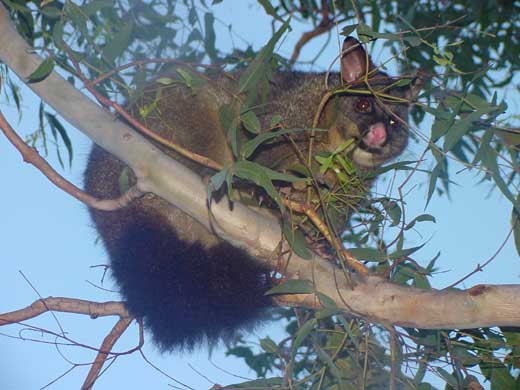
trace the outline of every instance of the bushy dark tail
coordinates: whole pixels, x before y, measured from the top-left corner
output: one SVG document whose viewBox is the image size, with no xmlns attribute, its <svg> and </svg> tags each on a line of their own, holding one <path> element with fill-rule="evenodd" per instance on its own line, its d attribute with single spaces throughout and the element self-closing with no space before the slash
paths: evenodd
<svg viewBox="0 0 520 390">
<path fill-rule="evenodd" d="M 221 339 L 229 339 L 241 330 L 249 330 L 259 323 L 262 313 L 270 304 L 270 299 L 263 294 L 269 287 L 269 276 L 267 270 L 261 267 L 248 258 L 246 253 L 225 243 L 217 245 L 208 252 L 199 244 L 187 245 L 179 240 L 171 229 L 162 228 L 152 221 L 145 220 L 127 227 L 119 240 L 108 245 L 109 252 L 112 262 L 112 273 L 120 288 L 129 310 L 136 316 L 144 319 L 144 323 L 152 333 L 155 341 L 162 350 L 181 349 L 191 349 L 195 346 L 204 342 L 214 343 Z"/>
<path fill-rule="evenodd" d="M 157 345 L 163 350 L 188 349 L 205 342 L 214 343 L 221 339 L 229 339 L 241 330 L 250 330 L 260 322 L 271 302 L 264 294 L 270 287 L 268 270 L 252 261 L 246 253 L 225 243 L 202 246 L 198 243 L 191 244 L 181 241 L 175 229 L 181 229 L 186 235 L 195 223 L 177 210 L 180 220 L 164 215 L 173 208 L 165 202 L 153 197 L 136 201 L 126 208 L 109 212 L 91 210 L 91 214 L 111 260 L 111 271 L 132 314 L 144 320 L 145 326 L 150 330 Z M 124 167 L 121 162 L 95 145 L 90 155 L 84 183 L 87 192 L 99 198 L 115 198 L 120 195 L 119 180 Z M 172 226 L 171 218 L 175 219 L 176 227 Z"/>
</svg>

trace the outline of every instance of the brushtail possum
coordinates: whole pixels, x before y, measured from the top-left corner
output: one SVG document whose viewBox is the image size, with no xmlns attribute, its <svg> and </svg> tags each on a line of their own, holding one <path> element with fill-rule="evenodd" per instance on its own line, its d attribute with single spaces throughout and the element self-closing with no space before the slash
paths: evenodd
<svg viewBox="0 0 520 390">
<path fill-rule="evenodd" d="M 249 259 L 247 254 L 216 237 L 213 233 L 174 206 L 149 193 L 125 208 L 110 212 L 91 209 L 90 213 L 111 261 L 111 272 L 131 313 L 144 321 L 145 326 L 150 330 L 156 343 L 162 350 L 189 349 L 206 342 L 213 343 L 233 337 L 238 331 L 250 330 L 260 322 L 271 301 L 264 294 L 271 286 L 268 269 Z M 315 142 L 315 151 L 331 152 L 348 139 L 354 142 L 344 152 L 359 169 L 372 169 L 400 154 L 407 144 L 408 130 L 406 125 L 408 105 L 413 93 L 412 85 L 403 85 L 375 68 L 365 51 L 356 39 L 348 37 L 344 40 L 340 74 L 329 74 L 329 86 L 324 83 L 326 75 L 322 73 L 280 72 L 272 74 L 266 100 L 258 116 L 262 129 L 268 129 L 274 115 L 285 128 L 311 129 L 317 108 L 327 92 L 336 90 L 325 103 L 317 127 L 328 130 L 320 133 Z M 150 84 L 138 106 L 152 108 L 145 117 L 139 117 L 138 109 L 133 112 L 148 128 L 188 149 L 224 164 L 234 159 L 226 134 L 219 119 L 219 107 L 233 103 L 238 85 L 237 74 L 227 73 L 212 77 L 200 86 L 189 86 L 179 81 L 167 85 L 157 82 Z M 121 195 L 119 180 L 126 167 L 117 159 L 95 145 L 91 152 L 85 174 L 85 190 L 98 198 L 115 198 Z M 291 163 L 295 154 L 289 141 L 285 138 L 260 148 L 252 157 L 253 161 L 272 166 L 276 160 L 283 167 Z M 173 157 L 180 160 L 202 176 L 212 171 L 171 152 Z"/>
</svg>

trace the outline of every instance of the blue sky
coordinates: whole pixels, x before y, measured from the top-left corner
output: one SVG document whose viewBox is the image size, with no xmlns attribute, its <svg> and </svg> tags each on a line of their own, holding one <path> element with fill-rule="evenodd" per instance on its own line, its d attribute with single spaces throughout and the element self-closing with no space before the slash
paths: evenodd
<svg viewBox="0 0 520 390">
<path fill-rule="evenodd" d="M 0 205 L 0 260 L 2 265 L 0 313 L 27 306 L 39 297 L 21 275 L 20 270 L 42 296 L 64 296 L 98 301 L 117 300 L 117 295 L 92 286 L 87 281 L 99 284 L 103 269 L 90 267 L 108 262 L 101 247 L 96 244 L 96 234 L 91 226 L 85 206 L 56 188 L 36 169 L 24 163 L 16 150 L 0 136 L 0 180 L 3 188 Z M 510 204 L 495 192 L 489 193 L 490 185 L 479 182 L 474 172 L 465 172 L 451 177 L 458 184 L 452 188 L 452 200 L 435 196 L 427 210 L 437 218 L 437 224 L 425 223 L 417 225 L 418 232 L 409 236 L 408 247 L 428 242 L 415 258 L 424 265 L 440 250 L 441 254 L 437 264 L 442 272 L 434 281 L 436 288 L 446 286 L 472 270 L 495 252 L 509 230 Z M 54 339 L 42 336 L 39 332 L 26 330 L 21 326 L 0 327 L 0 389 L 37 389 L 51 382 L 67 371 L 71 366 L 67 360 L 77 363 L 87 363 L 93 359 L 94 353 L 81 348 L 63 346 L 58 348 L 53 345 Z M 207 351 L 181 355 L 160 355 L 149 342 L 144 351 L 154 363 L 170 375 L 196 389 L 207 389 L 213 384 L 195 372 L 190 365 L 216 383 L 227 384 L 241 381 L 210 364 Z M 224 51 L 230 43 L 224 27 L 229 24 L 257 48 L 270 37 L 269 22 L 258 6 L 248 7 L 245 2 L 223 2 L 217 9 L 223 22 L 217 43 Z M 96 389 L 131 388 L 164 388 L 173 382 L 147 365 L 138 354 L 121 357 L 98 382 Z M 518 258 L 511 241 L 487 268 L 470 279 L 461 287 L 468 287 L 478 283 L 520 283 Z M 115 322 L 115 318 L 91 319 L 85 316 L 57 314 L 60 323 L 74 340 L 97 347 Z M 0 107 L 15 128 L 24 136 L 37 129 L 36 118 L 39 100 L 25 90 L 23 99 L 24 114 L 20 121 L 17 113 L 2 94 Z M 91 141 L 71 128 L 75 154 L 72 169 L 60 170 L 74 182 L 80 185 L 82 173 Z M 407 199 L 407 215 L 412 216 L 424 212 L 428 177 L 418 175 L 407 189 L 413 188 Z M 89 366 L 83 365 L 52 384 L 51 389 L 78 388 L 86 376 Z M 240 361 L 223 358 L 223 350 L 216 350 L 211 359 L 220 367 L 243 376 L 252 376 Z M 133 325 L 115 349 L 120 351 L 136 345 L 137 329 Z M 27 322 L 32 326 L 58 330 L 56 322 L 50 314 Z M 325 69 L 338 52 L 337 45 L 331 44 L 321 57 L 318 70 Z M 287 56 L 302 30 L 295 29 L 285 40 L 281 50 Z M 406 160 L 417 158 L 425 144 L 412 144 L 401 158 Z M 302 52 L 302 60 L 312 58 L 322 40 L 317 40 Z M 279 324 L 257 332 L 261 334 L 279 335 Z M 508 94 L 510 109 L 518 109 L 518 95 Z M 389 181 L 383 179 L 376 184 L 376 191 L 385 192 Z M 58 164 L 51 146 L 48 160 L 57 168 Z M 112 283 L 108 279 L 103 286 L 110 289 Z M 427 136 L 430 130 L 423 126 L 422 130 Z M 375 62 L 384 56 L 374 55 Z M 37 341 L 21 340 L 17 336 Z"/>
</svg>

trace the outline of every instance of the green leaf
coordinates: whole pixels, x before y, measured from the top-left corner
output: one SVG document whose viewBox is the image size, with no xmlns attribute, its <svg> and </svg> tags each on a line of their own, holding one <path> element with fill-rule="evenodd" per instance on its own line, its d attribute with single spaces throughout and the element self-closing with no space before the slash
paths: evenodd
<svg viewBox="0 0 520 390">
<path fill-rule="evenodd" d="M 443 379 L 451 386 L 456 389 L 459 388 L 458 383 L 456 377 L 440 367 L 435 367 L 437 368 L 434 368 Z"/>
<path fill-rule="evenodd" d="M 388 216 L 392 221 L 391 225 L 389 226 L 396 226 L 400 223 L 402 215 L 402 211 L 400 206 L 399 206 L 398 202 L 392 200 L 386 199 L 382 199 L 381 203 L 386 212 Z"/>
<path fill-rule="evenodd" d="M 396 81 L 397 82 L 392 83 L 392 87 L 397 87 L 395 88 L 408 86 L 415 80 L 412 78 L 401 78 Z"/>
<path fill-rule="evenodd" d="M 114 36 L 108 42 L 103 49 L 102 53 L 105 60 L 111 64 L 113 64 L 115 59 L 119 57 L 129 46 L 131 42 L 132 38 L 132 34 L 134 27 L 134 23 L 130 20 L 123 24 Z"/>
<path fill-rule="evenodd" d="M 294 341 L 292 347 L 292 357 L 293 359 L 295 355 L 297 350 L 303 342 L 308 336 L 317 324 L 317 320 L 314 318 L 305 322 L 296 333 Z"/>
<path fill-rule="evenodd" d="M 427 290 L 431 289 L 431 286 L 426 275 L 423 274 L 417 271 L 413 274 L 414 281 L 413 285 L 418 288 Z"/>
<path fill-rule="evenodd" d="M 414 36 L 408 36 L 403 38 L 411 47 L 415 47 L 419 46 L 422 42 L 422 40 L 420 37 Z"/>
<path fill-rule="evenodd" d="M 329 308 L 325 308 L 320 310 L 315 311 L 315 318 L 318 320 L 322 320 L 327 319 L 343 311 L 340 308 L 336 307 L 337 308 L 330 307 Z"/>
<path fill-rule="evenodd" d="M 71 19 L 77 30 L 79 30 L 81 34 L 84 39 L 88 40 L 90 36 L 87 26 L 87 18 L 82 9 L 77 5 L 72 2 L 66 2 L 64 9 L 66 15 Z"/>
<path fill-rule="evenodd" d="M 466 367 L 471 367 L 476 365 L 480 363 L 481 359 L 473 353 L 469 351 L 466 347 L 456 345 L 452 349 L 451 354 L 455 359 L 455 361 L 462 363 Z"/>
<path fill-rule="evenodd" d="M 211 192 L 218 191 L 226 181 L 226 177 L 229 173 L 228 169 L 226 168 L 225 168 L 215 174 L 211 177 L 209 182 L 208 189 Z"/>
<path fill-rule="evenodd" d="M 177 82 L 178 82 L 178 80 L 170 78 L 171 77 L 160 77 L 155 80 L 155 83 L 162 85 L 171 85 Z"/>
<path fill-rule="evenodd" d="M 15 103 L 18 112 L 20 112 L 20 107 L 21 109 L 20 102 L 20 90 L 18 86 L 14 84 L 12 80 L 9 77 L 8 82 L 10 93 Z"/>
<path fill-rule="evenodd" d="M 19 12 L 24 13 L 30 14 L 32 12 L 30 8 L 27 7 L 23 4 L 18 4 L 22 2 L 19 1 L 5 0 L 2 1 L 10 8 Z"/>
<path fill-rule="evenodd" d="M 389 255 L 388 254 L 388 258 L 393 259 L 397 259 L 403 257 L 407 257 L 414 253 L 423 247 L 425 244 L 422 245 L 410 248 L 398 250 Z"/>
<path fill-rule="evenodd" d="M 52 33 L 53 41 L 56 47 L 61 50 L 64 50 L 63 42 L 64 44 L 63 37 L 64 23 L 61 19 L 53 26 L 52 31 Z"/>
<path fill-rule="evenodd" d="M 272 378 L 263 378 L 245 382 L 238 384 L 234 384 L 226 386 L 226 388 L 233 389 L 238 389 L 242 388 L 247 389 L 268 389 L 277 388 L 283 385 L 286 379 L 279 377 L 274 377 Z"/>
<path fill-rule="evenodd" d="M 49 113 L 45 111 L 45 115 L 49 123 L 52 133 L 57 141 L 57 135 L 58 133 L 65 146 L 67 150 L 69 158 L 69 166 L 73 165 L 72 164 L 73 154 L 73 150 L 71 141 L 65 129 L 61 123 L 56 117 L 56 116 Z"/>
<path fill-rule="evenodd" d="M 504 368 L 494 368 L 491 372 L 491 380 L 490 378 L 491 385 L 491 389 L 496 390 L 508 390 L 516 388 L 515 380 L 507 368 L 503 367 Z"/>
<path fill-rule="evenodd" d="M 465 134 L 467 134 L 471 127 L 474 122 L 479 120 L 482 116 L 496 110 L 498 108 L 496 106 L 488 104 L 487 106 L 481 107 L 475 111 L 459 120 L 455 121 L 448 131 L 445 136 L 443 147 L 444 152 L 450 151 L 461 139 Z"/>
<path fill-rule="evenodd" d="M 359 260 L 362 260 L 376 262 L 383 262 L 387 260 L 387 255 L 382 253 L 378 250 L 373 248 L 353 248 L 348 251 Z"/>
<path fill-rule="evenodd" d="M 417 36 L 404 36 L 404 38 L 401 34 L 385 33 L 381 33 L 373 30 L 367 25 L 361 22 L 357 27 L 357 32 L 361 39 L 363 35 L 362 42 L 368 42 L 368 38 L 384 39 L 392 41 L 400 41 L 404 39 L 406 41 L 412 46 L 419 46 L 422 42 L 421 38 Z"/>
<path fill-rule="evenodd" d="M 215 46 L 216 37 L 214 27 L 214 15 L 208 12 L 204 14 L 205 30 L 205 35 L 204 44 L 205 52 L 210 58 L 214 62 L 218 60 L 217 52 Z"/>
<path fill-rule="evenodd" d="M 279 354 L 279 352 L 277 344 L 269 337 L 264 338 L 260 340 L 260 345 L 262 349 L 266 352 L 274 354 Z"/>
<path fill-rule="evenodd" d="M 259 120 L 254 111 L 250 110 L 249 110 L 242 114 L 241 113 L 241 118 L 240 118 L 245 127 L 250 133 L 255 134 L 259 134 L 261 129 L 261 125 Z"/>
<path fill-rule="evenodd" d="M 249 90 L 249 89 L 254 87 L 262 76 L 266 74 L 266 67 L 273 53 L 275 45 L 288 28 L 290 19 L 289 18 L 275 33 L 269 41 L 259 52 L 247 68 L 240 78 L 239 83 L 239 94 Z"/>
<path fill-rule="evenodd" d="M 106 8 L 110 8 L 114 7 L 114 5 L 113 1 L 103 0 L 93 0 L 95 1 L 90 1 L 81 6 L 81 9 L 85 15 L 89 16 L 89 17 L 101 10 Z"/>
<path fill-rule="evenodd" d="M 446 134 L 453 124 L 454 122 L 455 114 L 452 114 L 452 116 L 448 118 L 444 118 L 437 116 L 436 117 L 431 129 L 431 142 L 434 143 L 439 139 Z"/>
<path fill-rule="evenodd" d="M 283 233 L 289 244 L 296 254 L 300 257 L 307 260 L 311 259 L 312 255 L 307 246 L 304 235 L 301 230 L 297 228 L 293 228 L 290 223 L 284 219 L 283 221 L 282 228 Z"/>
<path fill-rule="evenodd" d="M 121 172 L 118 179 L 118 184 L 119 192 L 121 195 L 127 192 L 130 187 L 130 169 L 126 165 Z"/>
<path fill-rule="evenodd" d="M 493 179 L 495 183 L 504 196 L 511 202 L 516 209 L 520 212 L 520 206 L 515 197 L 504 180 L 501 174 L 497 161 L 497 156 L 496 151 L 491 148 L 487 148 L 482 155 L 482 164 L 487 168 Z"/>
<path fill-rule="evenodd" d="M 274 19 L 284 23 L 284 21 L 277 13 L 275 9 L 272 5 L 269 0 L 258 0 L 258 1 L 268 15 L 272 16 Z"/>
<path fill-rule="evenodd" d="M 194 6 L 189 9 L 188 18 L 189 23 L 193 26 L 197 23 L 198 17 L 197 12 L 195 7 Z"/>
<path fill-rule="evenodd" d="M 314 292 L 313 286 L 309 281 L 303 280 L 288 280 L 268 290 L 264 295 L 274 295 L 297 294 L 310 294 Z"/>
<path fill-rule="evenodd" d="M 193 86 L 193 79 L 190 73 L 185 70 L 181 68 L 176 68 L 176 71 L 182 79 L 187 87 L 191 89 Z"/>
<path fill-rule="evenodd" d="M 343 385 L 341 371 L 336 365 L 328 353 L 321 348 L 316 348 L 316 350 L 317 354 L 321 361 L 323 361 L 337 381 L 338 385 L 339 389 L 344 388 Z"/>
<path fill-rule="evenodd" d="M 443 158 L 442 160 L 438 161 L 438 162 L 430 174 L 429 185 L 425 208 L 427 207 L 432 197 L 435 190 L 437 181 L 440 176 L 443 172 L 445 162 Z"/>
<path fill-rule="evenodd" d="M 357 29 L 357 33 L 359 38 L 362 43 L 366 43 L 370 40 L 371 36 L 373 38 L 377 38 L 378 33 L 374 32 L 368 25 L 362 22 L 358 24 Z"/>
<path fill-rule="evenodd" d="M 47 58 L 38 66 L 36 70 L 31 73 L 28 77 L 28 83 L 34 83 L 39 82 L 45 79 L 52 71 L 54 67 L 54 60 L 51 58 Z"/>
<path fill-rule="evenodd" d="M 390 164 L 377 168 L 374 172 L 370 172 L 367 176 L 367 178 L 371 178 L 375 177 L 392 170 L 409 170 L 413 169 L 409 166 L 417 164 L 417 162 L 408 160 L 409 161 L 402 161 Z"/>
<path fill-rule="evenodd" d="M 518 209 L 519 208 L 513 207 L 512 211 L 511 220 L 512 227 L 515 246 L 516 249 L 518 254 L 520 255 L 520 213 Z M 520 194 L 518 194 L 516 199 L 518 203 L 520 200 Z"/>
<path fill-rule="evenodd" d="M 233 165 L 231 169 L 233 174 L 241 178 L 251 181 L 264 189 L 267 193 L 277 204 L 280 209 L 284 210 L 285 208 L 279 195 L 272 182 L 272 178 L 270 174 L 274 176 L 283 175 L 275 171 L 270 170 L 256 163 L 245 160 L 240 160 Z"/>
<path fill-rule="evenodd" d="M 310 131 L 310 129 L 299 129 L 295 128 L 293 129 L 283 129 L 275 131 L 267 132 L 262 133 L 245 143 L 242 150 L 244 158 L 249 158 L 255 151 L 258 147 L 267 141 L 281 136 L 287 134 L 289 134 L 304 131 Z"/>
<path fill-rule="evenodd" d="M 336 173 L 343 183 L 345 183 L 349 181 L 348 179 L 344 177 L 343 173 L 345 173 L 350 176 L 354 175 L 356 172 L 356 170 L 352 161 L 350 160 L 346 160 L 341 154 L 338 154 L 334 155 L 334 161 L 339 163 L 344 172 L 337 172 Z"/>
<path fill-rule="evenodd" d="M 338 307 L 336 303 L 333 299 L 326 295 L 322 293 L 318 292 L 316 292 L 316 294 L 321 303 L 325 308 L 330 309 L 338 309 Z"/>
<path fill-rule="evenodd" d="M 56 7 L 51 5 L 47 5 L 42 8 L 41 9 L 42 14 L 51 19 L 59 19 L 61 16 L 62 15 L 60 9 L 59 9 Z"/>
<path fill-rule="evenodd" d="M 358 24 L 351 24 L 353 25 L 348 25 L 344 27 L 340 33 L 340 35 L 346 36 L 346 37 L 351 35 L 352 32 L 357 28 Z"/>
<path fill-rule="evenodd" d="M 224 131 L 231 143 L 231 148 L 233 152 L 234 156 L 238 156 L 239 151 L 238 150 L 238 121 L 237 116 L 231 104 L 225 104 L 220 106 L 218 112 L 220 124 L 221 127 Z"/>
<path fill-rule="evenodd" d="M 275 114 L 271 119 L 270 124 L 270 128 L 274 128 L 277 127 L 282 119 L 282 116 L 279 114 Z"/>
<path fill-rule="evenodd" d="M 427 221 L 431 222 L 436 223 L 436 221 L 435 217 L 429 214 L 422 214 L 416 217 L 405 226 L 404 230 L 408 230 L 414 227 L 414 225 L 418 222 L 423 222 Z"/>
</svg>

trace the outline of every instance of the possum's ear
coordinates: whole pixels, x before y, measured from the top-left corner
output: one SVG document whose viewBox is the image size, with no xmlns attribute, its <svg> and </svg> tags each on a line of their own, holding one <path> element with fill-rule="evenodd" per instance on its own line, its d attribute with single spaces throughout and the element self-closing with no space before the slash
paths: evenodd
<svg viewBox="0 0 520 390">
<path fill-rule="evenodd" d="M 423 70 L 419 69 L 415 77 L 411 83 L 410 88 L 407 92 L 406 96 L 407 100 L 411 102 L 415 99 L 422 89 L 425 80 L 429 77 L 427 73 Z"/>
<path fill-rule="evenodd" d="M 374 68 L 374 66 L 363 47 L 358 40 L 352 37 L 348 37 L 343 41 L 341 63 L 341 75 L 343 80 L 347 83 L 352 83 L 358 80 L 365 75 L 366 72 Z M 368 60 L 368 66 L 366 65 Z"/>
</svg>

